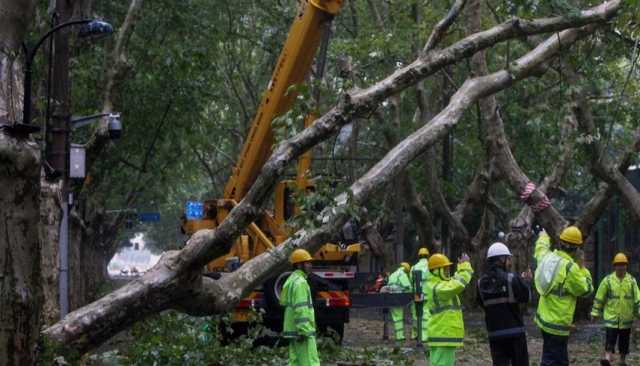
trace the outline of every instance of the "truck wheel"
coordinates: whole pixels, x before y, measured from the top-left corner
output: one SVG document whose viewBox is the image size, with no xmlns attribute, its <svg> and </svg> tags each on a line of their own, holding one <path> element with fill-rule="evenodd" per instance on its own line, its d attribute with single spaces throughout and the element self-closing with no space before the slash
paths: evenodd
<svg viewBox="0 0 640 366">
<path fill-rule="evenodd" d="M 280 293 L 285 282 L 291 273 L 292 272 L 286 271 L 275 277 L 271 278 L 264 282 L 263 287 L 264 295 L 266 303 L 268 309 L 278 310 L 282 310 L 282 306 L 280 304 Z"/>
</svg>

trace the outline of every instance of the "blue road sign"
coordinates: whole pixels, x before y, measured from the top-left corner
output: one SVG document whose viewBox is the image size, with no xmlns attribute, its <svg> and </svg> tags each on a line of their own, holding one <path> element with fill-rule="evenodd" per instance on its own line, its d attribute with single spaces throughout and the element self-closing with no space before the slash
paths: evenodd
<svg viewBox="0 0 640 366">
<path fill-rule="evenodd" d="M 188 201 L 186 204 L 185 211 L 186 219 L 189 220 L 195 220 L 202 219 L 204 216 L 204 205 L 202 202 L 192 201 Z"/>
<path fill-rule="evenodd" d="M 159 222 L 160 220 L 160 213 L 158 212 L 143 212 L 138 214 L 138 219 L 142 222 Z"/>
</svg>

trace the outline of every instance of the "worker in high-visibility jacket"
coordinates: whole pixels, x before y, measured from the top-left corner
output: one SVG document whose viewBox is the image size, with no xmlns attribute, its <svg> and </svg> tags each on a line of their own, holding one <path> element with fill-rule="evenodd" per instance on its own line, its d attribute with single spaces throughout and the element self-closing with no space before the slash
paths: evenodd
<svg viewBox="0 0 640 366">
<path fill-rule="evenodd" d="M 593 289 L 590 271 L 583 266 L 584 255 L 581 249 L 583 242 L 581 231 L 576 226 L 570 226 L 561 231 L 559 243 L 555 243 L 555 249 L 551 250 L 551 241 L 549 236 L 545 231 L 541 232 L 536 242 L 534 256 L 537 263 L 537 268 L 535 272 L 535 286 L 540 296 L 535 318 L 535 322 L 541 330 L 543 337 L 543 346 L 541 366 L 559 366 L 568 365 L 568 338 L 572 326 L 577 297 L 586 296 L 592 293 Z"/>
<path fill-rule="evenodd" d="M 429 264 L 428 266 L 429 250 L 425 247 L 421 247 L 418 252 L 418 262 L 411 267 L 410 278 L 411 283 L 414 294 L 418 293 L 422 295 L 415 296 L 412 308 L 412 338 L 417 340 L 418 334 L 417 323 L 418 325 L 418 315 L 416 309 L 418 307 L 422 307 L 422 313 L 421 342 L 426 342 L 427 336 L 427 326 L 429 315 L 427 308 L 425 306 L 423 289 L 425 288 L 426 283 L 429 273 Z M 421 289 L 417 291 L 416 284 L 416 279 L 417 277 L 416 272 L 420 272 L 420 283 L 419 287 Z"/>
<path fill-rule="evenodd" d="M 285 309 L 284 315 L 283 336 L 289 340 L 289 365 L 303 366 L 312 365 L 320 365 L 316 342 L 316 329 L 314 309 L 309 285 L 306 279 L 312 268 L 312 257 L 305 249 L 297 249 L 290 255 L 290 261 L 296 270 L 285 281 L 280 296 L 280 303 Z"/>
<path fill-rule="evenodd" d="M 595 297 L 591 315 L 595 318 L 601 317 L 604 309 L 603 322 L 606 330 L 605 345 L 605 352 L 601 361 L 601 365 L 611 366 L 612 355 L 615 351 L 616 342 L 620 356 L 620 364 L 624 366 L 629 349 L 630 334 L 634 319 L 640 315 L 640 292 L 635 278 L 627 273 L 627 269 L 629 261 L 624 253 L 618 253 L 613 260 L 614 272 L 605 277 L 600 283 Z"/>
<path fill-rule="evenodd" d="M 394 293 L 410 293 L 412 289 L 409 277 L 409 273 L 411 268 L 410 264 L 406 262 L 402 262 L 399 268 L 390 275 L 388 279 L 388 285 Z M 404 311 L 403 307 L 393 307 L 391 310 L 391 315 L 394 327 L 394 337 L 396 341 L 401 342 L 405 340 L 404 329 Z"/>
<path fill-rule="evenodd" d="M 427 280 L 426 289 L 427 306 L 430 313 L 428 324 L 429 366 L 450 366 L 455 364 L 455 350 L 463 345 L 464 335 L 464 325 L 461 304 L 459 296 L 470 282 L 473 272 L 468 256 L 464 253 L 459 259 L 457 270 L 453 277 L 450 276 L 450 268 L 452 264 L 444 254 L 433 254 L 429 259 L 430 274 Z"/>
</svg>

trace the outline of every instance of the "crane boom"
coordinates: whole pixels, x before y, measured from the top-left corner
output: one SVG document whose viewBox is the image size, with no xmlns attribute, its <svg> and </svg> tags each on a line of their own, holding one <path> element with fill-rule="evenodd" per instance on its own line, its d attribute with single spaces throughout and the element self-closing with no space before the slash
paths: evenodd
<svg viewBox="0 0 640 366">
<path fill-rule="evenodd" d="M 298 0 L 299 7 L 285 43 L 276 64 L 270 81 L 260 103 L 237 162 L 225 187 L 223 198 L 188 203 L 186 213 L 182 219 L 181 228 L 184 233 L 190 235 L 202 229 L 213 229 L 223 222 L 229 213 L 244 197 L 257 178 L 273 146 L 272 120 L 289 110 L 294 102 L 296 95 L 288 92 L 291 86 L 303 83 L 311 67 L 317 50 L 322 42 L 318 63 L 319 74 L 322 72 L 328 42 L 330 21 L 340 10 L 343 0 Z M 311 165 L 311 155 L 308 150 L 299 158 L 296 179 L 283 179 L 274 186 L 274 199 L 271 209 L 263 211 L 232 244 L 227 252 L 208 263 L 207 270 L 211 272 L 232 272 L 243 264 L 283 243 L 291 233 L 286 221 L 296 215 L 295 193 L 313 192 L 314 184 L 306 178 Z M 348 320 L 348 314 L 351 303 L 349 295 L 349 281 L 354 278 L 357 267 L 357 256 L 361 249 L 361 244 L 346 240 L 336 244 L 327 242 L 313 254 L 318 269 L 313 273 L 324 281 L 314 285 L 315 297 L 313 302 L 324 307 L 316 313 L 319 327 L 330 327 L 341 335 Z M 266 325 L 273 330 L 281 329 L 282 313 L 270 302 L 277 301 L 282 283 L 289 273 L 276 271 L 272 276 L 239 303 L 233 311 L 233 323 L 242 325 L 252 319 L 254 306 L 265 309 Z M 310 112 L 304 119 L 305 128 L 309 126 L 317 116 Z"/>
<path fill-rule="evenodd" d="M 275 67 L 270 81 L 259 106 L 237 162 L 225 187 L 224 198 L 240 201 L 255 181 L 260 171 L 270 154 L 273 143 L 273 135 L 271 125 L 273 119 L 290 109 L 294 101 L 295 93 L 287 93 L 289 88 L 304 81 L 310 69 L 321 38 L 323 25 L 334 17 L 339 11 L 343 0 L 303 0 L 301 4 Z"/>
</svg>

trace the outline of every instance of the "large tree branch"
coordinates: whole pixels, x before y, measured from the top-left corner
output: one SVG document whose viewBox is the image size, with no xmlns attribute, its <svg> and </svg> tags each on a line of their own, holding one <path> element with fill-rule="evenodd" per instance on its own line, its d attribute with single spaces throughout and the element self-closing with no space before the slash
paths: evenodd
<svg viewBox="0 0 640 366">
<path fill-rule="evenodd" d="M 616 193 L 616 186 L 605 182 L 601 182 L 598 187 L 599 188 L 585 206 L 581 214 L 576 221 L 576 225 L 581 228 L 582 231 L 588 233 L 608 206 L 610 198 Z M 628 147 L 626 152 L 621 159 L 615 168 L 623 175 L 636 158 L 637 154 L 640 149 L 640 135 L 636 134 L 636 138 L 633 144 Z"/>
<path fill-rule="evenodd" d="M 634 142 L 630 147 L 628 152 L 624 157 L 620 167 L 609 160 L 605 153 L 605 148 L 599 139 L 594 139 L 586 144 L 586 148 L 590 156 L 592 171 L 600 178 L 617 189 L 624 198 L 626 203 L 637 219 L 640 219 L 640 194 L 624 175 L 629 156 L 636 152 L 640 149 L 640 129 L 635 131 Z M 572 89 L 572 96 L 574 104 L 571 110 L 575 119 L 583 132 L 590 136 L 595 136 L 597 132 L 589 101 L 586 96 L 587 94 L 583 87 Z M 568 66 L 562 69 L 567 74 L 567 78 L 574 84 L 579 84 L 580 80 L 580 75 L 575 72 L 571 67 Z M 609 198 L 612 196 L 606 193 L 610 190 L 606 189 L 597 197 L 604 198 Z M 592 206 L 595 207 L 607 207 L 603 204 Z M 619 169 L 624 166 L 624 170 Z"/>
<path fill-rule="evenodd" d="M 415 224 L 418 234 L 421 246 L 431 246 L 433 242 L 433 219 L 429 208 L 423 204 L 422 200 L 418 193 L 412 180 L 407 172 L 402 172 L 396 181 L 399 185 L 408 211 Z M 434 50 L 459 15 L 467 0 L 457 0 L 450 9 L 444 18 L 437 23 L 429 36 L 427 41 L 422 49 L 422 54 Z M 416 96 L 418 103 L 418 107 L 414 114 L 414 124 L 420 122 L 425 123 L 430 120 L 432 116 L 428 111 L 426 94 L 424 90 L 424 82 L 420 81 L 416 86 Z M 384 135 L 388 145 L 393 146 L 398 142 L 399 138 L 396 133 L 401 123 L 400 118 L 400 113 L 399 98 L 396 96 L 392 98 L 391 105 L 394 111 L 393 127 L 384 129 Z M 419 11 L 416 10 L 416 23 L 420 21 Z M 381 113 L 377 112 L 376 117 L 381 120 L 383 119 Z M 447 217 L 453 217 L 453 214 L 447 211 Z M 463 225 L 453 225 L 458 229 L 462 226 Z M 379 31 L 385 31 L 381 27 Z M 443 195 L 441 200 L 445 201 Z M 444 207 L 439 205 L 441 209 Z"/>
<path fill-rule="evenodd" d="M 439 42 L 443 39 L 451 25 L 453 24 L 466 4 L 467 0 L 456 0 L 444 18 L 439 21 L 434 28 L 427 41 L 423 48 L 423 52 L 427 52 L 433 50 Z"/>
<path fill-rule="evenodd" d="M 610 1 L 570 18 L 560 17 L 529 21 L 514 20 L 475 35 L 470 36 L 443 50 L 430 52 L 383 80 L 364 90 L 350 93 L 343 98 L 340 104 L 318 119 L 307 129 L 280 144 L 265 164 L 258 178 L 242 201 L 230 211 L 226 219 L 214 230 L 202 230 L 193 235 L 184 249 L 175 254 L 165 256 L 154 268 L 143 276 L 95 302 L 73 312 L 59 322 L 44 331 L 44 335 L 51 341 L 63 344 L 68 348 L 85 351 L 101 343 L 114 334 L 130 325 L 135 317 L 139 319 L 168 307 L 179 297 L 188 296 L 194 283 L 193 278 L 208 261 L 225 253 L 242 230 L 257 217 L 261 205 L 268 197 L 273 186 L 295 159 L 308 149 L 337 132 L 339 128 L 355 118 L 367 116 L 382 101 L 435 72 L 443 67 L 502 40 L 529 33 L 540 33 L 575 27 L 612 18 L 620 7 L 621 1 Z M 593 31 L 594 26 L 561 32 L 512 64 L 509 70 L 503 70 L 485 77 L 468 80 L 453 97 L 449 106 L 427 124 L 399 144 L 381 161 L 351 187 L 352 200 L 357 203 L 373 190 L 385 184 L 421 152 L 455 125 L 469 105 L 482 97 L 503 89 L 528 76 L 535 66 L 553 56 L 561 46 L 565 47 Z M 290 244 L 280 246 L 249 262 L 266 257 L 285 264 L 287 254 L 299 239 L 304 237 L 310 248 L 321 245 L 326 236 L 326 226 L 308 233 L 304 231 L 289 240 Z M 247 278 L 245 282 L 252 286 L 265 277 L 267 266 L 254 273 L 246 273 L 243 266 L 232 278 Z M 336 229 L 346 214 L 336 209 L 324 217 L 329 219 L 330 229 Z M 221 301 L 234 299 L 249 290 L 249 286 L 229 292 Z M 347 204 L 346 196 L 342 196 L 338 208 Z"/>
<path fill-rule="evenodd" d="M 542 182 L 538 187 L 539 191 L 551 197 L 551 192 L 557 189 L 562 181 L 567 172 L 573 157 L 576 140 L 572 135 L 575 131 L 576 125 L 571 115 L 566 117 L 562 135 L 563 142 L 560 149 L 561 154 L 554 165 L 551 173 L 544 178 Z M 531 228 L 535 216 L 529 206 L 524 205 L 517 216 L 511 222 L 510 226 L 511 232 L 517 232 L 518 237 L 524 236 L 528 237 L 534 234 Z"/>
<path fill-rule="evenodd" d="M 213 313 L 227 310 L 275 271 L 284 269 L 287 263 L 288 254 L 295 248 L 301 247 L 311 251 L 317 250 L 348 218 L 344 207 L 349 204 L 359 205 L 373 193 L 391 181 L 413 160 L 441 138 L 458 122 L 465 111 L 479 99 L 500 91 L 527 77 L 543 62 L 555 55 L 558 50 L 593 32 L 594 26 L 560 32 L 559 36 L 554 36 L 523 57 L 514 62 L 509 70 L 502 70 L 492 74 L 467 80 L 453 96 L 448 106 L 424 126 L 403 140 L 363 176 L 351 185 L 348 193 L 336 197 L 334 206 L 323 211 L 319 221 L 326 223 L 318 228 L 308 231 L 303 229 L 299 231 L 281 245 L 253 259 L 236 271 L 217 281 L 207 280 L 202 292 L 195 293 L 194 301 L 182 302 L 181 308 L 195 314 Z"/>
<path fill-rule="evenodd" d="M 504 123 L 500 114 L 497 100 L 493 95 L 480 101 L 480 109 L 487 122 L 488 141 L 493 162 L 498 170 L 507 181 L 513 191 L 518 195 L 524 190 L 525 186 L 530 180 L 522 170 L 513 155 L 504 129 Z M 543 200 L 549 187 L 558 184 L 562 177 L 566 172 L 566 167 L 570 159 L 573 143 L 566 143 L 563 147 L 563 157 L 555 166 L 552 174 L 545 178 L 544 182 L 533 194 L 533 204 Z M 565 220 L 552 206 L 540 212 L 542 224 L 553 235 L 565 225 Z M 534 215 L 529 207 L 524 207 L 518 216 L 512 223 L 512 227 L 516 225 L 519 230 L 525 227 L 529 227 Z M 474 72 L 482 75 L 488 73 L 484 52 L 480 52 L 472 58 L 472 68 Z M 480 2 L 474 1 L 473 7 L 479 12 Z M 474 27 L 479 26 L 480 19 L 476 16 Z"/>
</svg>

